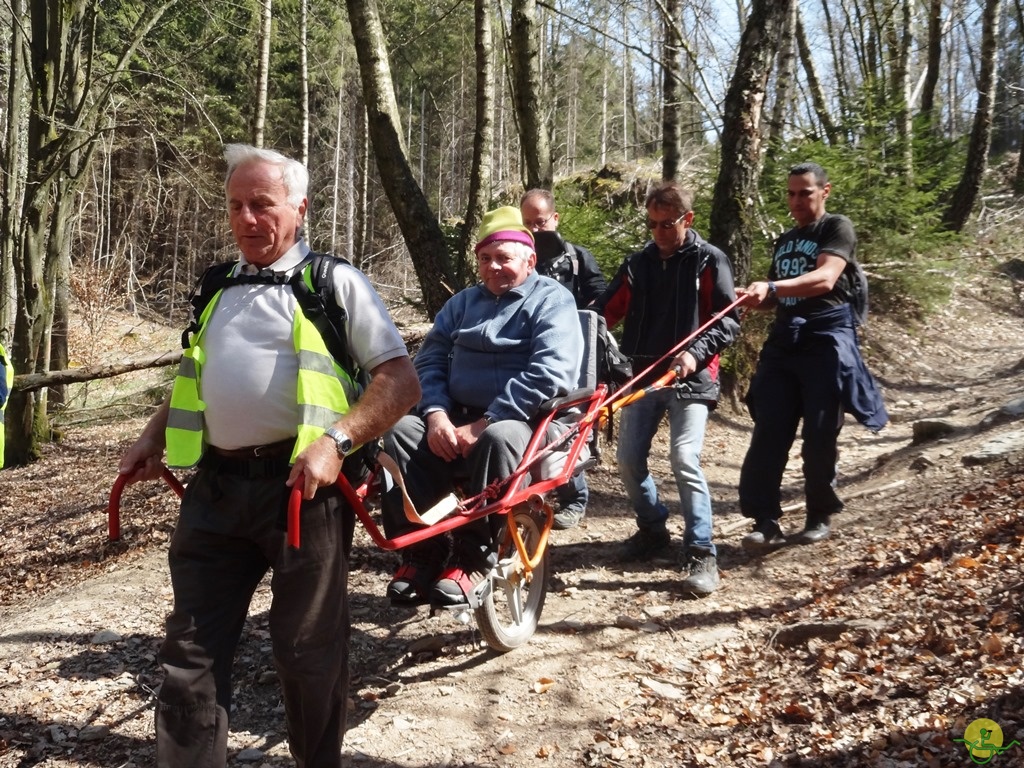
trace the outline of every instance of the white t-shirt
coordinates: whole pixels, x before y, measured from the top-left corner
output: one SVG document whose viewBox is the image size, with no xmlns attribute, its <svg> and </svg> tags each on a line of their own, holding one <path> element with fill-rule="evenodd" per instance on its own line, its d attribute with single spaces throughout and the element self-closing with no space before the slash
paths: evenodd
<svg viewBox="0 0 1024 768">
<path fill-rule="evenodd" d="M 225 288 L 211 315 L 203 341 L 206 357 L 201 369 L 200 397 L 205 403 L 206 438 L 210 444 L 227 450 L 272 443 L 296 436 L 299 417 L 296 399 L 297 361 L 292 332 L 294 314 L 300 309 L 289 285 L 252 284 Z M 407 354 L 406 347 L 381 300 L 362 272 L 340 262 L 334 271 L 335 301 L 348 312 L 346 327 L 349 352 L 356 364 L 368 372 L 384 362 Z M 301 239 L 271 267 L 275 272 L 292 273 L 310 250 Z M 247 263 L 241 256 L 239 270 Z"/>
</svg>

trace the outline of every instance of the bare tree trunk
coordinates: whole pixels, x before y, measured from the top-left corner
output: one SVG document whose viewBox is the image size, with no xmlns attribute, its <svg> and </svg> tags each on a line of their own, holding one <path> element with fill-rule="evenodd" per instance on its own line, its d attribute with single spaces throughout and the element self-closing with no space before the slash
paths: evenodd
<svg viewBox="0 0 1024 768">
<path fill-rule="evenodd" d="M 934 111 L 936 89 L 938 84 L 941 69 L 942 47 L 942 12 L 944 0 L 931 0 L 929 7 L 927 50 L 927 63 L 920 105 L 920 113 L 923 123 L 922 128 L 926 135 L 934 132 L 936 128 Z"/>
<path fill-rule="evenodd" d="M 913 41 L 912 22 L 912 12 L 910 0 L 900 0 L 894 7 L 884 26 L 888 41 L 890 69 L 890 89 L 889 100 L 894 110 L 898 154 L 896 154 L 898 171 L 909 183 L 913 176 L 913 128 L 909 101 L 911 96 L 909 61 Z"/>
<path fill-rule="evenodd" d="M 401 133 L 401 124 L 376 0 L 346 0 L 355 45 L 359 61 L 368 118 L 369 133 L 381 182 L 403 235 L 417 275 L 427 313 L 432 318 L 456 289 L 442 230 L 412 172 Z"/>
<path fill-rule="evenodd" d="M 308 0 L 300 0 L 300 37 L 299 44 L 300 60 L 301 128 L 301 161 L 304 166 L 309 167 L 310 157 L 310 113 L 308 55 Z"/>
<path fill-rule="evenodd" d="M 22 225 L 20 214 L 22 208 L 24 191 L 24 174 L 16 171 L 22 166 L 25 150 L 25 123 L 23 107 L 26 97 L 27 75 L 24 51 L 26 47 L 25 32 L 26 28 L 24 0 L 12 0 L 10 8 L 12 20 L 6 90 L 6 117 L 2 161 L 4 171 L 0 176 L 0 189 L 2 193 L 2 216 L 0 220 L 0 343 L 6 347 L 9 354 L 14 355 L 12 340 L 17 298 L 14 263 Z"/>
<path fill-rule="evenodd" d="M 998 31 L 1002 0 L 986 0 L 982 20 L 982 43 L 977 87 L 978 97 L 968 148 L 964 172 L 952 196 L 950 204 L 943 217 L 943 223 L 948 229 L 958 232 L 966 225 L 978 196 L 986 166 L 991 137 L 996 85 L 996 69 L 998 57 Z"/>
<path fill-rule="evenodd" d="M 494 132 L 493 120 L 495 80 L 492 64 L 493 36 L 491 21 L 492 5 L 490 0 L 475 0 L 475 59 L 477 74 L 475 108 L 476 112 L 472 162 L 467 206 L 460 243 L 459 258 L 455 271 L 461 282 L 468 272 L 467 267 L 472 261 L 475 235 L 490 196 L 492 172 L 491 161 Z"/>
<path fill-rule="evenodd" d="M 796 36 L 795 32 L 799 11 L 799 3 L 793 3 L 790 11 L 785 18 L 781 36 L 781 43 L 776 70 L 775 100 L 767 127 L 767 142 L 770 149 L 781 146 L 784 139 L 787 114 L 790 110 L 795 74 L 795 60 Z"/>
<path fill-rule="evenodd" d="M 513 97 L 518 117 L 522 156 L 526 167 L 526 187 L 550 188 L 553 180 L 553 170 L 548 131 L 544 117 L 542 86 L 539 73 L 539 30 L 536 0 L 511 0 L 511 61 L 514 78 Z"/>
<path fill-rule="evenodd" d="M 256 97 L 256 103 L 253 117 L 252 144 L 257 147 L 263 147 L 267 107 L 273 11 L 273 0 L 263 0 L 259 46 L 260 55 L 258 61 Z"/>
<path fill-rule="evenodd" d="M 94 55 L 96 8 L 84 2 L 70 3 L 59 0 L 31 0 L 29 6 L 29 109 L 25 139 L 25 190 L 19 215 L 24 224 L 17 241 L 14 262 L 17 298 L 12 359 L 15 370 L 24 373 L 44 372 L 49 362 L 47 344 L 53 320 L 54 282 L 66 264 L 65 234 L 69 225 L 67 206 L 98 143 L 100 121 L 109 109 L 114 85 L 127 68 L 137 47 L 173 0 L 145 8 L 118 58 L 99 85 Z M 7 408 L 8 440 L 7 453 L 12 463 L 23 464 L 38 457 L 40 441 L 50 438 L 49 422 L 43 406 L 45 399 L 32 393 L 14 391 Z M 6 169 L 6 173 L 20 173 L 21 165 Z M 81 60 L 83 52 L 90 57 L 86 63 Z"/>
<path fill-rule="evenodd" d="M 751 221 L 761 168 L 761 120 L 767 83 L 783 26 L 793 0 L 752 0 L 750 14 L 743 31 L 737 56 L 736 68 L 725 99 L 722 139 L 721 164 L 714 190 L 710 220 L 709 240 L 730 255 L 738 284 L 746 284 L 751 261 L 754 225 Z"/>
<path fill-rule="evenodd" d="M 796 40 L 801 62 L 807 81 L 815 113 L 827 140 L 830 145 L 835 146 L 841 139 L 841 134 L 831 116 L 810 48 L 802 18 L 797 4 L 796 33 Z"/>
<path fill-rule="evenodd" d="M 662 180 L 675 180 L 679 172 L 681 151 L 681 104 L 682 96 L 680 82 L 682 40 L 680 38 L 680 25 L 681 5 L 680 0 L 666 0 L 664 7 L 665 17 L 663 25 L 664 42 L 663 59 L 662 137 Z"/>
<path fill-rule="evenodd" d="M 359 112 L 359 120 L 361 129 L 359 133 L 363 138 L 359 151 L 360 167 L 358 188 L 358 202 L 356 206 L 356 223 L 354 230 L 353 263 L 360 267 L 366 257 L 369 238 L 369 228 L 368 224 L 370 211 L 369 200 L 370 144 L 369 132 L 368 115 L 365 105 Z"/>
</svg>

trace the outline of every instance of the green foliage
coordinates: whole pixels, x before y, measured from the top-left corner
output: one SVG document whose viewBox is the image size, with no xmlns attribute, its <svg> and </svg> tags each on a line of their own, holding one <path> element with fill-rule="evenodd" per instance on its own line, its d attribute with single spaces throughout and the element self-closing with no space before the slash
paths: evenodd
<svg viewBox="0 0 1024 768">
<path fill-rule="evenodd" d="M 816 161 L 827 170 L 832 187 L 827 207 L 830 212 L 845 214 L 854 222 L 858 237 L 857 257 L 869 275 L 872 312 L 907 312 L 918 316 L 945 299 L 948 293 L 948 263 L 962 239 L 942 228 L 941 217 L 945 195 L 956 185 L 964 163 L 960 149 L 931 138 L 915 147 L 915 166 L 911 179 L 887 162 L 886 154 L 867 140 L 859 146 L 842 145 L 831 147 L 818 142 L 806 142 L 782 148 L 761 178 L 763 227 L 771 238 L 792 226 L 785 195 L 789 167 L 801 161 Z M 770 258 L 770 241 L 768 237 L 755 254 L 752 276 L 765 275 Z"/>
</svg>

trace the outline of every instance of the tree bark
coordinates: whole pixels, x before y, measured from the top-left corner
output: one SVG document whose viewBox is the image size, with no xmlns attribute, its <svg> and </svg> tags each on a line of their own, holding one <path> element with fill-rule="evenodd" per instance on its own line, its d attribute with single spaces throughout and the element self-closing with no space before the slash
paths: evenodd
<svg viewBox="0 0 1024 768">
<path fill-rule="evenodd" d="M 936 129 L 934 110 L 935 100 L 935 95 L 940 76 L 942 52 L 942 11 L 944 0 L 931 0 L 929 7 L 928 34 L 926 49 L 927 64 L 920 104 L 920 115 L 922 119 L 922 129 L 925 135 L 932 134 Z"/>
<path fill-rule="evenodd" d="M 544 116 L 544 101 L 539 71 L 539 30 L 536 0 L 513 0 L 511 4 L 511 61 L 513 73 L 513 95 L 518 118 L 522 153 L 526 169 L 526 188 L 542 187 L 550 189 L 553 181 L 553 170 L 548 129 Z"/>
<path fill-rule="evenodd" d="M 256 103 L 253 116 L 252 141 L 254 146 L 262 148 L 264 143 L 264 136 L 267 108 L 272 25 L 273 15 L 273 0 L 262 0 L 262 10 L 259 43 L 259 49 L 260 53 L 258 61 L 256 91 Z"/>
<path fill-rule="evenodd" d="M 15 370 L 24 373 L 42 373 L 49 364 L 47 343 L 53 321 L 53 289 L 67 258 L 66 231 L 70 225 L 67 204 L 71 201 L 98 140 L 98 127 L 108 111 L 114 90 L 138 46 L 173 0 L 146 8 L 113 66 L 101 75 L 95 69 L 102 57 L 94 50 L 97 6 L 85 0 L 31 0 L 29 7 L 29 108 L 25 138 L 25 189 L 19 216 L 24 225 L 15 244 L 14 267 L 17 297 L 12 359 Z M 7 406 L 7 457 L 12 464 L 23 464 L 38 457 L 40 441 L 49 439 L 49 425 L 43 404 L 46 400 L 32 392 L 14 391 Z M 22 172 L 17 165 L 4 171 L 9 174 Z"/>
<path fill-rule="evenodd" d="M 829 145 L 834 146 L 841 141 L 842 135 L 832 118 L 818 74 L 798 5 L 796 25 L 796 40 L 802 66 L 804 71 L 814 110 Z"/>
<path fill-rule="evenodd" d="M 475 0 L 475 59 L 477 74 L 475 106 L 476 114 L 472 164 L 470 170 L 468 200 L 460 244 L 460 262 L 455 272 L 462 277 L 469 271 L 468 265 L 473 263 L 474 238 L 490 196 L 492 174 L 491 159 L 494 133 L 493 120 L 495 79 L 492 58 L 493 53 L 492 8 L 490 0 Z"/>
<path fill-rule="evenodd" d="M 791 108 L 791 95 L 793 91 L 795 72 L 796 27 L 799 10 L 799 5 L 794 3 L 785 19 L 781 35 L 781 42 L 776 70 L 775 100 L 767 127 L 767 139 L 769 148 L 773 149 L 781 146 L 785 135 L 786 118 Z"/>
<path fill-rule="evenodd" d="M 681 105 L 682 97 L 680 81 L 682 40 L 680 38 L 680 21 L 681 5 L 680 0 L 665 0 L 665 17 L 663 25 L 664 43 L 663 62 L 662 135 L 662 180 L 675 180 L 679 172 L 681 151 Z"/>
<path fill-rule="evenodd" d="M 721 151 L 721 163 L 713 194 L 710 220 L 709 241 L 723 249 L 731 258 L 737 284 L 746 284 L 750 269 L 754 226 L 751 220 L 757 193 L 762 158 L 761 123 L 767 82 L 778 46 L 781 32 L 793 0 L 754 0 L 740 40 L 736 68 L 725 99 Z"/>
<path fill-rule="evenodd" d="M 456 289 L 442 230 L 421 188 L 414 178 L 402 137 L 400 116 L 395 96 L 379 12 L 377 0 L 345 0 L 359 62 L 370 136 L 381 182 L 404 237 L 422 292 L 425 310 L 432 319 Z"/>
<path fill-rule="evenodd" d="M 982 28 L 982 43 L 977 87 L 978 97 L 964 171 L 943 217 L 943 224 L 952 231 L 960 232 L 966 224 L 977 200 L 986 166 L 991 139 L 996 83 L 996 69 L 998 57 L 998 31 L 1002 0 L 986 0 L 983 13 Z"/>
<path fill-rule="evenodd" d="M 22 374 L 15 376 L 14 391 L 27 392 L 55 386 L 86 382 L 121 375 L 135 371 L 174 365 L 180 361 L 182 354 L 180 350 L 172 353 L 165 353 L 140 360 L 117 364 L 86 366 L 80 368 L 48 371 L 44 373 Z"/>
</svg>

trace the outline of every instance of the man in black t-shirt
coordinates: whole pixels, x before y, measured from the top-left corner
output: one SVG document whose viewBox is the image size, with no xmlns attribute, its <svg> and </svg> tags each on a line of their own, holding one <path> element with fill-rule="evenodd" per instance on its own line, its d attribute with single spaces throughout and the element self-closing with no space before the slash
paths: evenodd
<svg viewBox="0 0 1024 768">
<path fill-rule="evenodd" d="M 874 432 L 882 428 L 888 419 L 878 387 L 860 356 L 850 302 L 853 292 L 847 265 L 855 259 L 856 235 L 848 217 L 827 213 L 824 206 L 832 188 L 824 169 L 816 163 L 802 163 L 790 169 L 788 181 L 788 208 L 797 225 L 776 240 L 767 281 L 755 282 L 737 293 L 747 296 L 749 307 L 776 310 L 775 322 L 763 347 L 746 400 L 755 423 L 751 443 L 741 469 L 739 495 L 742 514 L 754 520 L 754 531 L 743 539 L 743 547 L 757 553 L 787 542 L 778 522 L 782 514 L 779 488 L 800 420 L 806 504 L 806 524 L 796 541 L 807 544 L 821 541 L 830 535 L 831 516 L 844 507 L 835 490 L 838 437 L 847 411 Z"/>
</svg>

